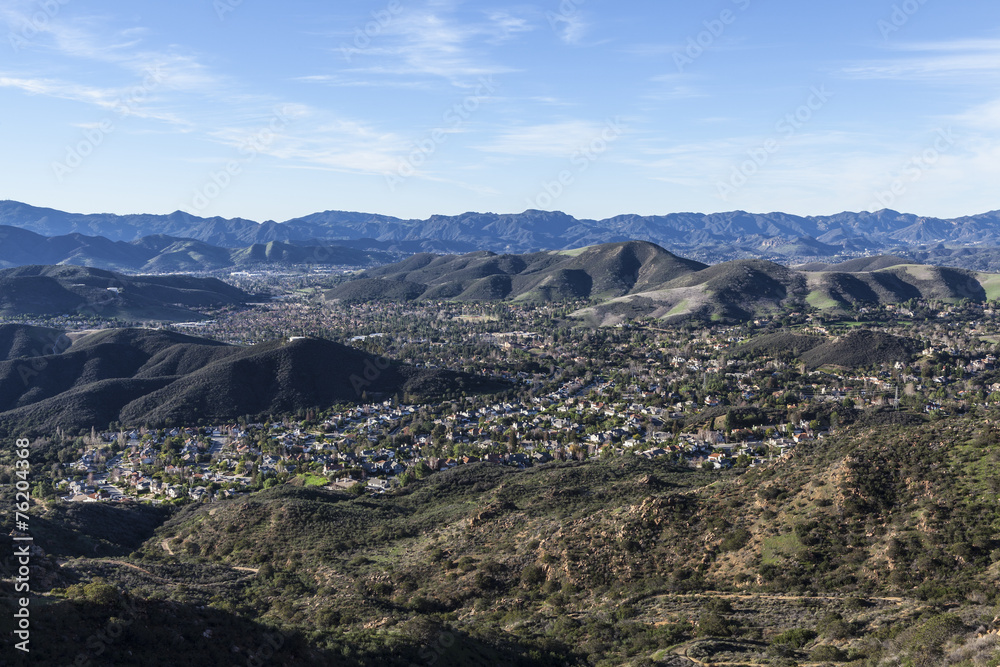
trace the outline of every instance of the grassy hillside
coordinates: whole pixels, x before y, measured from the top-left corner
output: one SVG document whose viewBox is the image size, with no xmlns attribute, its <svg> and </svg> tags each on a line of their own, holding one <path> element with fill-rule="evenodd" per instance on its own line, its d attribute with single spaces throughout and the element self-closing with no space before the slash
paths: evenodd
<svg viewBox="0 0 1000 667">
<path fill-rule="evenodd" d="M 996 290 L 995 276 L 959 269 L 917 265 L 897 265 L 890 260 L 870 262 L 868 266 L 891 264 L 889 268 L 872 271 L 843 272 L 793 270 L 773 263 L 759 260 L 740 260 L 719 264 L 673 280 L 653 290 L 612 299 L 583 310 L 578 314 L 605 324 L 615 324 L 624 316 L 648 316 L 672 320 L 695 317 L 717 321 L 743 321 L 770 314 L 785 306 L 818 308 L 824 310 L 848 309 L 929 299 L 954 303 L 964 299 L 984 303 Z M 853 268 L 864 268 L 865 264 L 858 262 Z"/>
<path fill-rule="evenodd" d="M 793 269 L 763 260 L 739 260 L 708 266 L 677 257 L 653 244 L 635 241 L 591 246 L 574 250 L 524 255 L 497 255 L 486 251 L 457 256 L 415 255 L 400 263 L 374 269 L 327 292 L 327 299 L 352 301 L 456 299 L 466 301 L 561 301 L 589 299 L 594 303 L 575 314 L 595 324 L 611 325 L 635 317 L 650 317 L 672 321 L 694 318 L 712 321 L 737 322 L 771 315 L 787 307 L 795 309 L 847 310 L 872 305 L 897 304 L 910 300 L 985 301 L 998 292 L 996 275 L 951 268 L 910 264 L 904 258 L 893 256 L 861 258 L 836 265 L 812 264 Z"/>
<path fill-rule="evenodd" d="M 327 293 L 330 299 L 357 300 L 362 294 L 383 295 L 395 299 L 457 298 L 463 300 L 501 300 L 506 299 L 549 301 L 583 298 L 607 298 L 640 291 L 703 268 L 703 264 L 679 258 L 650 242 L 625 242 L 588 247 L 570 252 L 544 252 L 525 255 L 497 255 L 488 251 L 455 256 L 416 255 L 396 264 L 367 271 L 360 280 L 347 283 Z M 423 291 L 415 296 L 416 286 L 423 286 Z"/>
<path fill-rule="evenodd" d="M 913 260 L 893 255 L 875 255 L 877 256 L 855 258 L 837 264 L 817 263 L 807 264 L 796 268 L 806 271 L 852 273 L 875 271 L 905 264 L 911 264 Z"/>
</svg>

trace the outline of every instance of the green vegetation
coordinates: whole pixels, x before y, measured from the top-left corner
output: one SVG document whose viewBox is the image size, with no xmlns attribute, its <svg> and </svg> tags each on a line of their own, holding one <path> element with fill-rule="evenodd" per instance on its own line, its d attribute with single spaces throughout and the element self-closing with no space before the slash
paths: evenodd
<svg viewBox="0 0 1000 667">
<path fill-rule="evenodd" d="M 695 472 L 636 457 L 548 465 L 521 472 L 486 464 L 469 465 L 418 480 L 394 494 L 373 498 L 285 484 L 241 499 L 181 508 L 123 562 L 95 559 L 64 533 L 39 531 L 39 543 L 48 551 L 72 558 L 59 579 L 78 582 L 52 591 L 38 614 L 45 619 L 82 613 L 81 600 L 104 610 L 132 594 L 145 609 L 161 604 L 151 591 L 175 601 L 175 614 L 194 623 L 197 609 L 207 604 L 221 633 L 258 621 L 295 638 L 302 650 L 332 651 L 354 665 L 390 653 L 411 659 L 437 634 L 447 633 L 471 665 L 505 656 L 527 664 L 618 664 L 679 651 L 688 656 L 734 656 L 757 664 L 777 656 L 832 661 L 900 656 L 937 661 L 948 651 L 989 651 L 974 639 L 979 617 L 991 618 L 1000 593 L 993 570 L 1000 543 L 995 532 L 997 487 L 990 472 L 999 460 L 992 429 L 975 417 L 904 427 L 856 428 L 824 443 L 802 448 L 793 465 L 777 465 L 740 473 Z M 111 518 L 93 514 L 86 529 L 92 532 Z M 763 505 L 757 513 L 732 510 Z M 87 627 L 89 615 L 72 621 Z"/>
<path fill-rule="evenodd" d="M 797 271 L 766 260 L 742 259 L 709 266 L 678 257 L 653 244 L 633 241 L 591 246 L 572 251 L 534 253 L 526 255 L 499 255 L 483 251 L 462 255 L 441 256 L 421 254 L 392 265 L 371 269 L 329 291 L 326 298 L 338 302 L 439 300 L 480 301 L 547 302 L 588 299 L 592 302 L 575 315 L 598 324 L 617 324 L 622 320 L 651 316 L 672 321 L 695 318 L 714 323 L 741 322 L 789 309 L 813 309 L 832 315 L 875 306 L 894 306 L 917 299 L 956 304 L 968 299 L 981 304 L 996 297 L 986 289 L 997 291 L 992 274 L 977 273 L 970 270 L 910 264 L 898 257 L 859 258 L 839 265 L 811 264 Z"/>
<path fill-rule="evenodd" d="M 518 301 L 330 302 L 298 276 L 283 284 L 293 298 L 257 309 L 229 311 L 203 329 L 213 342 L 166 331 L 119 330 L 80 336 L 70 349 L 39 356 L 65 329 L 18 326 L 0 328 L 2 395 L 18 409 L 56 415 L 54 397 L 79 418 L 75 428 L 45 432 L 32 449 L 30 526 L 35 540 L 33 618 L 48 644 L 39 647 L 40 664 L 71 658 L 110 625 L 121 638 L 102 648 L 109 664 L 247 663 L 269 646 L 271 664 L 420 665 L 428 664 L 627 665 L 672 664 L 989 664 L 998 662 L 1000 463 L 1000 371 L 996 369 L 997 304 L 947 296 L 852 303 L 822 312 L 809 308 L 800 289 L 817 280 L 768 262 L 742 262 L 673 276 L 694 302 L 700 290 L 720 298 L 701 313 L 741 323 L 714 326 L 628 317 L 650 306 L 639 292 L 617 306 L 621 327 L 575 328 L 572 316 L 594 302 L 557 296 L 586 284 L 582 268 L 561 266 L 523 294 L 552 296 Z M 518 258 L 477 253 L 462 268 L 431 255 L 412 257 L 407 272 L 466 271 L 463 291 L 518 285 Z M 130 503 L 64 503 L 56 498 L 118 456 L 123 487 L 132 475 L 158 482 Z M 259 411 L 260 422 L 211 423 L 213 402 L 236 405 L 248 387 L 281 391 Z M 905 291 L 895 270 L 957 295 L 964 275 L 922 269 L 917 275 L 893 263 L 865 279 Z M 136 405 L 109 434 L 81 426 L 128 389 Z M 385 357 L 396 359 L 362 394 L 320 393 Z M 621 244 L 591 259 L 626 266 L 649 248 Z M 3 497 L 0 549 L 13 549 L 10 495 Z M 16 371 L 41 356 L 47 360 L 27 388 Z M 15 461 L 0 452 L 0 485 L 16 481 Z M 139 388 L 160 381 L 181 382 L 177 392 L 141 394 Z M 127 430 L 159 417 L 176 428 Z M 256 350 L 223 342 L 270 340 Z M 331 338 L 288 341 L 290 333 Z M 501 384 L 504 395 L 477 393 Z M 726 302 L 742 310 L 711 310 Z M 124 371 L 134 384 L 116 383 Z"/>
<path fill-rule="evenodd" d="M 822 310 L 835 308 L 841 305 L 827 293 L 819 290 L 814 290 L 809 292 L 806 298 L 806 303 L 810 306 Z"/>
</svg>

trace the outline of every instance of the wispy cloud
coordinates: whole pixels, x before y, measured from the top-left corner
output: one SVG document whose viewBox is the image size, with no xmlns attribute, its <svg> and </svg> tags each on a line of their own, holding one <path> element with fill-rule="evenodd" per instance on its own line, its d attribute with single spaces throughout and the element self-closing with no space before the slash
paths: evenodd
<svg viewBox="0 0 1000 667">
<path fill-rule="evenodd" d="M 408 142 L 398 134 L 383 131 L 371 124 L 349 118 L 335 117 L 324 110 L 303 105 L 285 105 L 280 107 L 281 123 L 268 123 L 269 118 L 260 117 L 253 122 L 215 128 L 207 134 L 212 140 L 242 153 L 254 152 L 277 159 L 285 166 L 326 169 L 347 172 L 382 175 L 392 172 L 398 165 L 398 156 L 409 147 Z M 266 135 L 266 141 L 260 141 L 261 135 Z"/>
<path fill-rule="evenodd" d="M 692 79 L 691 75 L 675 73 L 668 73 L 649 78 L 651 86 L 643 95 L 642 99 L 660 101 L 706 97 L 707 93 L 703 90 L 691 84 Z"/>
<path fill-rule="evenodd" d="M 1000 131 L 1000 99 L 996 99 L 984 104 L 978 105 L 953 117 L 955 121 L 967 127 L 983 131 Z"/>
<path fill-rule="evenodd" d="M 311 75 L 296 77 L 291 80 L 302 83 L 321 84 L 336 87 L 371 88 L 391 88 L 421 90 L 429 89 L 430 85 L 425 81 L 408 80 L 402 79 L 373 81 L 368 79 L 360 79 L 338 74 L 323 74 L 321 75 Z"/>
<path fill-rule="evenodd" d="M 433 1 L 419 7 L 406 6 L 372 37 L 364 48 L 352 48 L 349 43 L 346 50 L 359 66 L 342 69 L 342 74 L 360 76 L 368 83 L 374 75 L 380 82 L 396 77 L 427 77 L 445 80 L 455 85 L 468 86 L 470 80 L 486 75 L 513 72 L 513 68 L 497 63 L 492 56 L 490 47 L 515 39 L 518 35 L 534 29 L 530 21 L 509 11 L 490 11 L 470 17 L 458 16 L 457 5 L 451 2 Z M 343 79 L 336 79 L 338 85 L 350 85 Z"/>
<path fill-rule="evenodd" d="M 18 72 L 0 72 L 0 86 L 19 89 L 27 93 L 89 104 L 127 116 L 169 123 L 175 130 L 190 131 L 196 124 L 190 109 L 198 107 L 185 103 L 184 95 L 232 100 L 235 96 L 234 85 L 202 64 L 194 54 L 182 52 L 177 46 L 165 51 L 144 47 L 147 29 L 141 26 L 112 27 L 113 20 L 103 16 L 54 14 L 44 21 L 34 19 L 39 12 L 37 4 L 16 1 L 2 4 L 0 15 L 17 34 L 28 34 L 33 38 L 20 46 L 41 57 L 37 64 L 59 57 L 61 77 L 41 73 L 39 64 L 33 66 L 21 65 Z M 100 69 L 90 65 L 78 66 L 82 62 L 101 63 Z M 23 32 L 26 25 L 31 27 L 30 33 Z"/>
<path fill-rule="evenodd" d="M 856 64 L 843 68 L 842 73 L 845 77 L 861 79 L 884 79 L 945 82 L 960 84 L 968 84 L 987 74 L 1000 75 L 1000 40 L 954 40 L 952 41 L 911 43 L 895 47 L 891 50 L 901 55 Z"/>
<path fill-rule="evenodd" d="M 515 37 L 520 33 L 533 31 L 536 27 L 526 18 L 513 15 L 507 11 L 492 11 L 487 13 L 488 25 L 491 26 L 490 31 L 493 32 L 493 39 L 495 43 L 499 43 Z"/>
<path fill-rule="evenodd" d="M 561 122 L 520 127 L 501 131 L 492 142 L 479 146 L 478 149 L 490 153 L 523 156 L 539 156 L 566 157 L 587 146 L 601 136 L 608 124 L 579 120 L 570 120 Z"/>
<path fill-rule="evenodd" d="M 549 18 L 560 39 L 566 44 L 575 45 L 580 44 L 590 31 L 591 23 L 578 11 L 568 14 L 551 14 Z"/>
<path fill-rule="evenodd" d="M 7 4 L 2 14 L 10 26 L 30 24 L 37 33 L 27 47 L 78 60 L 89 60 L 113 65 L 136 76 L 143 76 L 151 70 L 159 71 L 171 89 L 189 92 L 205 92 L 219 90 L 224 82 L 224 78 L 210 72 L 194 55 L 176 50 L 158 51 L 145 48 L 142 43 L 148 30 L 142 26 L 112 29 L 107 18 L 100 16 L 75 16 L 69 21 L 58 15 L 47 21 L 34 21 L 32 12 L 38 13 L 37 8 L 23 3 Z"/>
<path fill-rule="evenodd" d="M 161 82 L 160 75 L 155 71 L 149 73 L 145 83 L 137 85 L 109 88 L 103 88 L 52 79 L 16 77 L 0 75 L 0 88 L 14 88 L 32 95 L 40 95 L 90 104 L 122 116 L 130 116 L 166 122 L 178 126 L 190 126 L 189 122 L 169 111 L 155 108 L 145 102 L 145 98 L 153 88 Z"/>
</svg>

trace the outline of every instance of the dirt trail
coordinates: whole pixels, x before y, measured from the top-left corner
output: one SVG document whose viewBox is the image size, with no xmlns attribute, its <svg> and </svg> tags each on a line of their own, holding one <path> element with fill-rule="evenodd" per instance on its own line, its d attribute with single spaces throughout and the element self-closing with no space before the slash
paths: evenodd
<svg viewBox="0 0 1000 667">
<path fill-rule="evenodd" d="M 92 562 L 99 562 L 113 564 L 130 568 L 140 572 L 158 582 L 167 584 L 176 583 L 174 580 L 165 578 L 157 575 L 135 564 L 113 559 L 86 559 Z M 230 569 L 237 571 L 254 574 L 258 574 L 260 568 L 255 568 L 235 566 L 231 566 Z M 216 584 L 210 584 L 190 583 L 191 586 L 213 586 Z M 58 566 L 63 567 L 69 564 L 69 561 L 61 561 Z M 169 551 L 165 541 L 162 546 Z M 241 577 L 240 580 L 246 579 L 248 577 Z"/>
<path fill-rule="evenodd" d="M 738 593 L 706 591 L 701 592 L 662 596 L 653 596 L 658 598 L 669 597 L 688 597 L 692 598 L 703 597 L 722 599 L 753 599 L 787 601 L 815 600 L 836 601 L 846 601 L 850 596 L 807 596 L 772 594 Z M 897 597 L 880 597 L 864 596 L 865 600 L 888 602 L 899 604 L 907 602 L 907 598 Z"/>
</svg>

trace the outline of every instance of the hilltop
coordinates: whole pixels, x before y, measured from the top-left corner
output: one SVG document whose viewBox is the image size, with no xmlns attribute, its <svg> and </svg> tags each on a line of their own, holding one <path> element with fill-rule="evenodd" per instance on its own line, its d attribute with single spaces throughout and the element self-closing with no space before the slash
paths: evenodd
<svg viewBox="0 0 1000 667">
<path fill-rule="evenodd" d="M 347 283 L 326 293 L 329 300 L 344 300 L 452 298 L 458 300 L 524 300 L 551 301 L 571 299 L 611 297 L 640 291 L 682 275 L 705 268 L 703 264 L 680 258 L 651 243 L 634 241 L 590 247 L 572 251 L 534 253 L 527 255 L 497 255 L 488 251 L 456 256 L 416 255 L 399 263 L 370 270 L 362 274 L 361 281 Z"/>
<path fill-rule="evenodd" d="M 78 315 L 137 322 L 148 321 L 190 321 L 204 318 L 196 309 L 214 308 L 243 304 L 254 299 L 252 295 L 214 278 L 198 278 L 187 276 L 129 276 L 99 269 L 74 266 L 51 266 L 30 265 L 0 270 L 0 317 Z"/>
<path fill-rule="evenodd" d="M 878 255 L 867 257 L 861 257 L 834 264 L 818 262 L 801 265 L 795 268 L 805 271 L 850 273 L 869 272 L 892 267 L 899 265 L 913 263 L 912 260 L 892 255 Z"/>
<path fill-rule="evenodd" d="M 71 345 L 60 344 L 58 350 L 35 346 L 38 336 L 34 330 L 5 327 L 0 333 L 10 341 L 10 357 L 0 361 L 0 423 L 8 433 L 50 433 L 58 428 L 74 431 L 116 422 L 126 426 L 152 426 L 201 420 L 229 421 L 239 417 L 291 413 L 311 408 L 324 409 L 336 403 L 357 402 L 366 397 L 395 396 L 435 397 L 500 388 L 482 378 L 443 370 L 418 369 L 379 358 L 335 342 L 309 338 L 276 341 L 253 346 L 236 346 L 165 331 L 134 329 L 115 329 L 75 335 Z M 49 340 L 67 340 L 59 334 Z"/>
<path fill-rule="evenodd" d="M 453 255 L 418 254 L 398 263 L 369 270 L 326 293 L 326 299 L 350 302 L 439 300 L 472 301 L 544 301 L 592 300 L 592 304 L 575 314 L 594 324 L 614 324 L 637 317 L 651 317 L 668 321 L 691 319 L 737 322 L 770 315 L 785 308 L 815 307 L 824 310 L 848 310 L 871 305 L 899 304 L 911 300 L 930 299 L 954 302 L 965 299 L 983 303 L 992 296 L 998 276 L 960 269 L 900 263 L 897 258 L 872 258 L 833 266 L 819 265 L 795 269 L 764 260 L 737 260 L 709 266 L 679 257 L 655 244 L 635 241 L 593 246 L 576 250 L 518 255 L 498 255 L 488 252 Z"/>
</svg>

